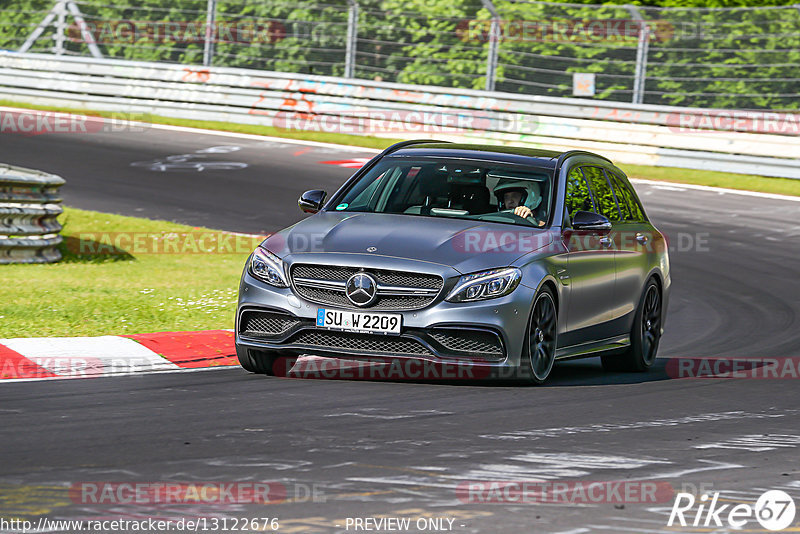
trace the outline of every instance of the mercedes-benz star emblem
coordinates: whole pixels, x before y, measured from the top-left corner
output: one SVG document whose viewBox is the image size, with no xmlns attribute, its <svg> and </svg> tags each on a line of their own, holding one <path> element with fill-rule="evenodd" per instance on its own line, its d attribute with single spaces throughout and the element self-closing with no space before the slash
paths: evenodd
<svg viewBox="0 0 800 534">
<path fill-rule="evenodd" d="M 347 280 L 346 287 L 346 296 L 355 305 L 362 307 L 368 306 L 373 303 L 376 297 L 377 289 L 377 285 L 375 279 L 370 275 L 363 273 L 356 273 Z"/>
</svg>

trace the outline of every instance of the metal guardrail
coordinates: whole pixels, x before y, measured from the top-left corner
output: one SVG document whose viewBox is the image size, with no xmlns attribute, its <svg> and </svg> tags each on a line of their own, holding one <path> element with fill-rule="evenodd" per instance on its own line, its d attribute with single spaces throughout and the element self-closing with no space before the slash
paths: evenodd
<svg viewBox="0 0 800 534">
<path fill-rule="evenodd" d="M 430 2 L 385 2 L 378 0 L 333 0 L 322 2 L 219 0 L 166 0 L 162 2 L 116 2 L 112 0 L 38 0 L 34 2 L 9 2 L 0 12 L 0 48 L 22 52 L 44 52 L 58 55 L 182 63 L 187 65 L 233 67 L 451 87 L 472 88 L 559 97 L 590 95 L 613 101 L 667 105 L 797 110 L 800 84 L 797 68 L 800 39 L 800 5 L 737 5 L 726 8 L 677 6 L 663 7 L 626 4 L 558 2 L 523 0 L 461 0 L 453 5 Z"/>
<path fill-rule="evenodd" d="M 66 182 L 62 177 L 35 170 L 0 164 L 0 264 L 17 263 L 49 263 L 58 261 L 62 258 L 58 246 L 63 240 L 58 234 L 62 227 L 56 217 L 63 212 L 57 190 Z"/>
<path fill-rule="evenodd" d="M 152 114 L 191 119 L 264 125 L 288 129 L 310 129 L 395 138 L 427 136 L 451 140 L 520 145 L 560 150 L 575 148 L 597 151 L 621 163 L 701 169 L 800 179 L 800 115 L 658 106 L 468 90 L 217 67 L 188 67 L 182 65 L 32 54 L 0 53 L 0 99 L 108 111 Z M 380 121 L 380 131 L 370 128 Z"/>
</svg>

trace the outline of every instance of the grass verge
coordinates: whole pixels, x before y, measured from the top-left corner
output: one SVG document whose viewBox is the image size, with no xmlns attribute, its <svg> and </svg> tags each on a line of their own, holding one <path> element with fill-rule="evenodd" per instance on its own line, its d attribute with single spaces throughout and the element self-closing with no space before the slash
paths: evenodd
<svg viewBox="0 0 800 534">
<path fill-rule="evenodd" d="M 800 180 L 796 179 L 767 177 L 752 175 L 727 173 L 723 172 L 647 166 L 618 164 L 618 167 L 622 169 L 629 177 L 678 183 L 691 184 L 786 195 L 800 196 Z"/>
<path fill-rule="evenodd" d="M 239 237 L 222 232 L 172 223 L 67 208 L 61 217 L 65 242 L 61 247 L 65 259 L 55 265 L 0 265 L 0 337 L 91 336 L 114 334 L 233 328 L 239 277 L 247 257 L 260 239 Z"/>
<path fill-rule="evenodd" d="M 674 182 L 787 195 L 800 196 L 800 180 L 751 175 L 677 168 L 619 164 L 629 177 Z M 154 123 L 243 133 L 338 144 L 376 149 L 381 149 L 401 140 L 323 132 L 297 131 L 265 126 L 240 124 L 227 122 L 204 121 L 173 118 L 147 114 L 146 121 Z M 118 112 L 106 112 L 55 106 L 42 106 L 4 100 L 0 100 L 0 105 L 5 106 L 105 117 L 120 117 Z"/>
</svg>

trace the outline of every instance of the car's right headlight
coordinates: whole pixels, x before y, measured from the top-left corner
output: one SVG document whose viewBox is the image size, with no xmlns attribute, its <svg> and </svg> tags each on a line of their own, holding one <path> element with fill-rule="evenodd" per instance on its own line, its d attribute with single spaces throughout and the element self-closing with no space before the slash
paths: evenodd
<svg viewBox="0 0 800 534">
<path fill-rule="evenodd" d="M 519 285 L 522 274 L 519 268 L 512 267 L 497 269 L 470 274 L 461 277 L 446 299 L 450 302 L 467 302 L 483 300 L 501 297 L 510 294 Z"/>
<path fill-rule="evenodd" d="M 251 275 L 260 280 L 275 287 L 284 288 L 289 286 L 285 276 L 285 271 L 283 261 L 271 252 L 259 246 L 255 250 L 252 255 L 249 262 L 249 271 Z"/>
</svg>

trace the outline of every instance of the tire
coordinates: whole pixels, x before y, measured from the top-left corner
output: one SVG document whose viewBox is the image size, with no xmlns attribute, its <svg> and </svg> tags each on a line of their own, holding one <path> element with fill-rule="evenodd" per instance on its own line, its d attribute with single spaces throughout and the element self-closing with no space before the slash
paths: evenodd
<svg viewBox="0 0 800 534">
<path fill-rule="evenodd" d="M 622 353 L 603 355 L 601 359 L 604 370 L 611 371 L 644 372 L 652 366 L 656 357 L 661 335 L 662 313 L 662 302 L 660 289 L 656 281 L 651 278 L 646 285 L 641 297 L 634 319 L 630 336 L 631 344 Z"/>
<path fill-rule="evenodd" d="M 297 358 L 284 356 L 277 352 L 256 350 L 237 345 L 236 348 L 237 356 L 241 366 L 246 370 L 252 373 L 263 374 L 269 376 L 286 376 Z"/>
<path fill-rule="evenodd" d="M 554 364 L 557 344 L 557 320 L 558 314 L 554 296 L 552 290 L 545 286 L 540 291 L 534 300 L 525 339 L 520 366 L 521 373 L 524 381 L 531 384 L 541 384 L 545 382 L 549 375 Z"/>
</svg>

